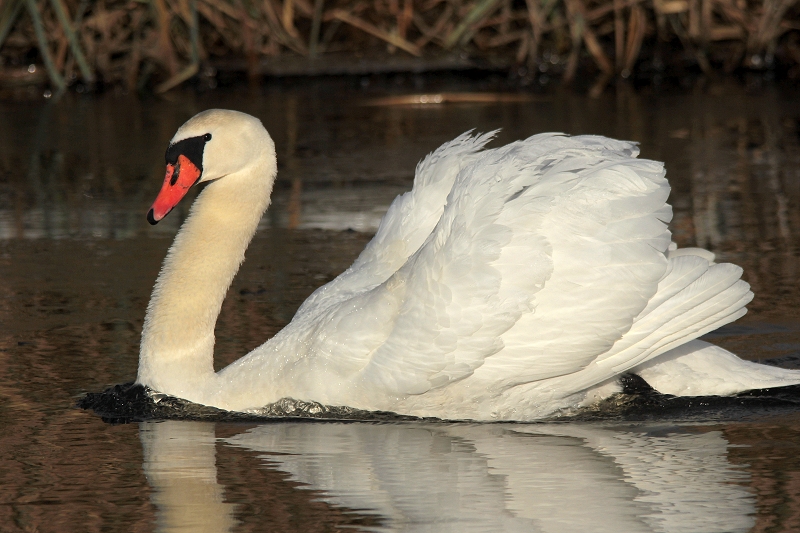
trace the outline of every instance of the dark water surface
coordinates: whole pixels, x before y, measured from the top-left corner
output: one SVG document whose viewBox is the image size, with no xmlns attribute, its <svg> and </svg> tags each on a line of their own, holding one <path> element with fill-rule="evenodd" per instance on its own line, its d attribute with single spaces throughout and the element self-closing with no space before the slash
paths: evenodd
<svg viewBox="0 0 800 533">
<path fill-rule="evenodd" d="M 799 366 L 800 92 L 773 88 L 752 95 L 735 86 L 719 85 L 683 95 L 638 94 L 622 89 L 594 100 L 571 94 L 542 95 L 525 102 L 405 106 L 364 106 L 375 95 L 334 81 L 301 88 L 271 88 L 259 93 L 178 94 L 170 101 L 107 96 L 57 102 L 0 102 L 0 523 L 0 531 L 332 531 L 342 527 L 367 531 L 720 531 L 797 531 L 800 527 L 800 409 L 765 404 L 631 420 L 529 424 L 458 424 L 439 422 L 347 423 L 292 422 L 246 423 L 171 421 L 111 425 L 92 413 L 74 408 L 78 396 L 134 379 L 144 311 L 159 265 L 190 203 L 185 202 L 156 228 L 143 218 L 163 179 L 163 151 L 176 128 L 193 114 L 208 107 L 230 107 L 258 115 L 276 140 L 280 167 L 275 200 L 224 305 L 217 329 L 217 369 L 275 335 L 311 291 L 346 268 L 367 242 L 393 197 L 410 188 L 415 163 L 435 147 L 465 130 L 502 128 L 499 143 L 546 131 L 602 134 L 641 142 L 642 156 L 665 161 L 673 192 L 675 241 L 706 247 L 743 267 L 756 295 L 747 317 L 707 337 L 748 359 L 779 359 L 784 365 Z"/>
</svg>

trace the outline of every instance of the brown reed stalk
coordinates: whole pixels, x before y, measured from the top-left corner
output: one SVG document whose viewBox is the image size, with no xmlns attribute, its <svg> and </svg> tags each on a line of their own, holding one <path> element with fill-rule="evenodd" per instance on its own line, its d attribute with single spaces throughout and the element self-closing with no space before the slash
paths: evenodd
<svg viewBox="0 0 800 533">
<path fill-rule="evenodd" d="M 170 13 L 164 0 L 151 0 L 156 18 L 156 23 L 158 30 L 158 50 L 162 61 L 171 77 L 175 76 L 178 70 L 177 60 L 175 56 L 174 50 L 169 31 L 172 18 Z"/>
<path fill-rule="evenodd" d="M 798 0 L 764 0 L 763 7 L 763 13 L 758 24 L 756 31 L 751 34 L 748 40 L 747 45 L 748 52 L 755 53 L 768 47 L 774 42 L 782 31 L 781 23 L 787 11 L 798 3 Z"/>
<path fill-rule="evenodd" d="M 420 49 L 441 35 L 445 27 L 453 15 L 453 9 L 452 4 L 448 3 L 441 14 L 431 27 L 427 26 L 422 16 L 416 13 L 412 19 L 416 26 L 422 34 L 413 44 Z"/>
<path fill-rule="evenodd" d="M 2 48 L 4 42 L 21 12 L 23 5 L 22 0 L 6 0 L 3 4 L 0 10 L 0 48 Z"/>
<path fill-rule="evenodd" d="M 416 56 L 422 56 L 421 50 L 418 47 L 397 35 L 390 33 L 371 24 L 342 10 L 337 10 L 332 13 L 332 17 L 337 19 L 383 40 L 392 45 L 404 50 L 409 53 Z"/>
<path fill-rule="evenodd" d="M 644 37 L 646 29 L 646 19 L 644 9 L 638 4 L 631 7 L 627 32 L 627 40 L 625 44 L 623 68 L 621 72 L 627 77 L 631 72 L 638 57 Z"/>
<path fill-rule="evenodd" d="M 85 81 L 91 83 L 94 81 L 94 77 L 89 67 L 75 33 L 65 7 L 61 0 L 51 0 L 51 4 L 55 11 L 60 23 L 69 43 L 73 56 L 78 64 L 82 76 Z"/>
<path fill-rule="evenodd" d="M 470 27 L 478 23 L 482 19 L 490 14 L 498 6 L 499 0 L 479 0 L 467 14 L 450 33 L 444 40 L 443 45 L 445 49 L 450 49 L 458 43 L 465 44 L 468 39 L 463 38 L 467 34 Z"/>
<path fill-rule="evenodd" d="M 714 70 L 710 58 L 725 53 L 724 68 L 728 71 L 743 65 L 755 67 L 782 45 L 782 59 L 800 64 L 800 49 L 798 45 L 800 0 L 639 0 L 375 0 L 98 0 L 0 0 L 0 83 L 13 58 L 26 58 L 30 50 L 37 49 L 53 87 L 58 91 L 75 67 L 86 82 L 99 77 L 106 83 L 119 83 L 131 88 L 150 85 L 162 93 L 197 75 L 206 62 L 226 58 L 237 59 L 253 81 L 260 75 L 263 62 L 277 55 L 319 57 L 333 50 L 358 54 L 372 47 L 376 52 L 405 53 L 424 58 L 430 55 L 494 54 L 510 66 L 523 64 L 548 70 L 541 53 L 559 57 L 556 68 L 568 82 L 582 69 L 593 69 L 603 74 L 593 90 L 600 91 L 614 75 L 629 76 L 635 69 L 648 39 L 673 40 L 688 51 L 706 73 Z"/>
<path fill-rule="evenodd" d="M 586 12 L 584 4 L 582 0 L 564 0 L 571 15 L 572 24 L 575 26 L 575 30 L 585 44 L 587 49 L 594 59 L 596 64 L 604 74 L 610 75 L 614 69 L 612 64 L 605 53 L 594 32 L 586 22 Z"/>
<path fill-rule="evenodd" d="M 322 19 L 324 4 L 324 0 L 315 0 L 314 11 L 310 36 L 309 39 L 309 55 L 315 58 L 318 54 L 318 49 Z"/>
<path fill-rule="evenodd" d="M 615 57 L 617 70 L 619 72 L 623 70 L 621 59 L 623 56 L 623 52 L 625 41 L 625 39 L 622 0 L 613 0 L 614 16 Z"/>
<path fill-rule="evenodd" d="M 52 58 L 49 48 L 49 44 L 44 30 L 44 26 L 41 17 L 34 0 L 25 0 L 26 6 L 29 14 L 33 22 L 34 29 L 36 36 L 39 50 L 44 62 L 52 84 L 56 89 L 58 93 L 64 92 L 66 86 L 64 79 L 60 72 L 57 70 Z"/>
</svg>

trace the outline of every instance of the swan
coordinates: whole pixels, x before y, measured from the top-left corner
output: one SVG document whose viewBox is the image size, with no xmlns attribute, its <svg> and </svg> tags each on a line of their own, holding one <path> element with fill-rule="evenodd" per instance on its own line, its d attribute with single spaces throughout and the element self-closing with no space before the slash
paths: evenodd
<svg viewBox="0 0 800 533">
<path fill-rule="evenodd" d="M 697 248 L 677 249 L 666 226 L 672 217 L 663 163 L 638 158 L 636 144 L 602 137 L 544 133 L 494 149 L 484 149 L 494 135 L 465 133 L 436 149 L 417 165 L 413 189 L 395 199 L 372 240 L 347 271 L 309 296 L 283 331 L 216 374 L 213 369 L 214 327 L 224 298 L 268 204 L 277 172 L 275 143 L 257 118 L 232 110 L 206 110 L 179 127 L 166 152 L 166 176 L 147 217 L 152 225 L 164 218 L 193 185 L 206 182 L 168 252 L 148 303 L 141 339 L 137 382 L 159 393 L 230 411 L 253 412 L 285 398 L 418 416 L 480 420 L 535 420 L 587 405 L 620 391 L 620 376 L 633 372 L 661 393 L 686 396 L 735 394 L 746 390 L 799 384 L 800 372 L 748 362 L 698 337 L 742 316 L 753 296 L 739 266 L 715 263 L 713 253 Z"/>
</svg>

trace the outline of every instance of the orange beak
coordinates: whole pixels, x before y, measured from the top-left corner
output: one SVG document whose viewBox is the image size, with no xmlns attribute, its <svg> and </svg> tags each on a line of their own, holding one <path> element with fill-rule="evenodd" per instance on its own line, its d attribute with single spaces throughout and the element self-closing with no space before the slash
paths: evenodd
<svg viewBox="0 0 800 533">
<path fill-rule="evenodd" d="M 167 164 L 165 177 L 160 191 L 147 214 L 147 218 L 150 224 L 154 225 L 166 216 L 179 202 L 199 179 L 201 175 L 201 170 L 184 155 L 178 155 L 177 165 Z"/>
</svg>

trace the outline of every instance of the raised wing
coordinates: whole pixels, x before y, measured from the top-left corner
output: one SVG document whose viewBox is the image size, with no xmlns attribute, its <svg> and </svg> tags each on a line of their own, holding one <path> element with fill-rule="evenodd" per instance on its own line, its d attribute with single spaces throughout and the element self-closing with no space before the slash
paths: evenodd
<svg viewBox="0 0 800 533">
<path fill-rule="evenodd" d="M 298 311 L 298 316 L 321 311 L 386 281 L 393 274 L 417 251 L 431 233 L 442 215 L 447 197 L 451 190 L 457 175 L 494 136 L 496 131 L 474 136 L 467 132 L 444 144 L 421 161 L 417 166 L 412 190 L 397 197 L 390 206 L 373 238 L 351 267 L 334 280 L 313 293 Z"/>
<path fill-rule="evenodd" d="M 610 349 L 631 327 L 635 319 L 655 294 L 667 267 L 666 250 L 671 242 L 667 226 L 673 212 L 666 202 L 669 192 L 661 162 L 635 159 L 637 151 L 633 144 L 594 137 L 578 137 L 570 139 L 579 146 L 557 152 L 557 162 L 542 172 L 541 183 L 557 189 L 561 183 L 570 187 L 552 194 L 549 211 L 538 228 L 525 228 L 519 232 L 521 243 L 513 250 L 509 249 L 501 261 L 510 279 L 525 267 L 513 268 L 526 248 L 526 241 L 534 237 L 546 241 L 553 265 L 552 274 L 531 303 L 534 311 L 523 316 L 503 337 L 504 351 L 487 360 L 475 377 L 498 391 L 525 383 L 571 374 L 584 368 Z"/>
<path fill-rule="evenodd" d="M 314 325 L 307 328 L 308 354 L 328 360 L 324 367 L 350 377 L 347 382 L 400 395 L 417 394 L 469 377 L 481 367 L 480 377 L 508 387 L 523 381 L 578 371 L 610 347 L 625 333 L 653 295 L 666 267 L 665 251 L 670 241 L 665 222 L 672 214 L 665 202 L 669 190 L 660 163 L 635 159 L 636 149 L 632 144 L 598 137 L 568 137 L 548 133 L 479 154 L 458 172 L 438 222 L 421 245 L 392 275 L 372 288 L 316 312 Z M 528 328 L 524 316 L 542 319 L 538 328 Z M 368 249 L 364 261 L 375 261 L 378 254 Z"/>
</svg>

